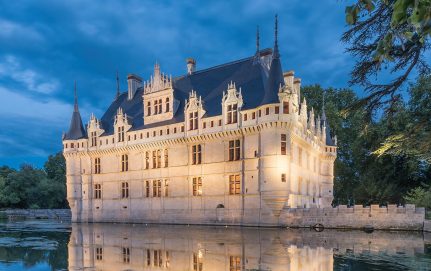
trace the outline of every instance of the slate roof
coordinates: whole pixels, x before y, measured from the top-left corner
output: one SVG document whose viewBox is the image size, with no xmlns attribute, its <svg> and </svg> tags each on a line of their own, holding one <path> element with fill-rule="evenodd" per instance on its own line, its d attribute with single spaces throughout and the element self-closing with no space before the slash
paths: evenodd
<svg viewBox="0 0 431 271">
<path fill-rule="evenodd" d="M 76 94 L 76 89 L 75 92 L 75 98 L 74 109 L 70 125 L 68 132 L 64 135 L 64 140 L 75 140 L 88 137 L 87 136 L 87 135 L 83 125 L 81 117 L 78 106 Z"/>
<path fill-rule="evenodd" d="M 203 106 L 206 113 L 204 117 L 222 115 L 221 101 L 222 102 L 223 91 L 227 91 L 228 85 L 231 81 L 235 83 L 237 89 L 241 88 L 244 104 L 242 108 L 247 109 L 254 108 L 264 104 L 273 103 L 278 102 L 278 89 L 279 85 L 284 83 L 280 60 L 276 60 L 275 69 L 268 69 L 266 64 L 260 61 L 255 61 L 255 55 L 247 58 L 231 62 L 203 70 L 197 71 L 189 75 L 184 75 L 173 79 L 174 98 L 179 101 L 179 106 L 175 113 L 174 118 L 170 120 L 146 125 L 143 120 L 143 111 L 142 100 L 143 88 L 139 88 L 136 92 L 133 99 L 127 100 L 127 93 L 122 93 L 110 106 L 101 119 L 101 122 L 106 135 L 113 134 L 113 126 L 116 114 L 118 108 L 121 107 L 130 119 L 132 124 L 132 130 L 137 130 L 165 125 L 184 121 L 184 111 L 185 101 L 189 96 L 189 92 L 192 90 L 196 91 L 197 95 L 202 97 Z M 260 55 L 272 55 L 272 49 L 267 49 L 260 51 Z M 272 84 L 268 84 L 268 78 L 273 78 Z M 274 88 L 275 83 L 278 87 Z"/>
</svg>

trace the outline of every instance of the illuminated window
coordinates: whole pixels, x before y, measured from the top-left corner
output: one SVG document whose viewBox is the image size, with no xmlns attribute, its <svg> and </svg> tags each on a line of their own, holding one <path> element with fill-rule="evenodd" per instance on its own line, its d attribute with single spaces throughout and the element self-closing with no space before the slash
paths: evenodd
<svg viewBox="0 0 431 271">
<path fill-rule="evenodd" d="M 97 133 L 95 132 L 91 132 L 91 146 L 97 146 Z"/>
<path fill-rule="evenodd" d="M 193 253 L 193 271 L 203 271 L 203 258 L 201 254 L 199 253 Z"/>
<path fill-rule="evenodd" d="M 150 152 L 148 151 L 146 151 L 145 158 L 145 168 L 148 169 L 150 168 L 150 160 L 149 162 L 150 158 Z"/>
<path fill-rule="evenodd" d="M 168 151 L 166 148 L 164 151 L 164 167 L 168 167 L 169 163 L 168 162 L 169 158 L 168 155 Z"/>
<path fill-rule="evenodd" d="M 240 140 L 233 140 L 229 141 L 229 161 L 239 160 L 240 158 Z"/>
<path fill-rule="evenodd" d="M 129 186 L 128 182 L 122 182 L 121 195 L 122 198 L 128 198 L 129 196 Z"/>
<path fill-rule="evenodd" d="M 193 112 L 189 113 L 189 130 L 194 130 L 198 129 L 198 112 L 196 111 L 197 112 Z"/>
<path fill-rule="evenodd" d="M 202 152 L 201 145 L 193 145 L 192 148 L 192 164 L 194 165 L 201 164 L 202 159 Z"/>
<path fill-rule="evenodd" d="M 128 171 L 128 156 L 127 154 L 123 154 L 121 158 L 121 171 L 123 172 Z"/>
<path fill-rule="evenodd" d="M 230 267 L 229 271 L 241 271 L 241 258 L 236 256 L 230 256 Z"/>
<path fill-rule="evenodd" d="M 145 183 L 145 185 L 146 197 L 149 198 L 150 196 L 150 181 L 147 180 Z"/>
<path fill-rule="evenodd" d="M 201 196 L 202 194 L 202 181 L 201 177 L 193 177 L 193 196 Z"/>
<path fill-rule="evenodd" d="M 126 247 L 128 248 L 123 247 L 122 250 L 123 259 L 123 263 L 130 263 L 130 248 Z"/>
<path fill-rule="evenodd" d="M 124 126 L 120 127 L 118 127 L 118 142 L 124 142 Z"/>
<path fill-rule="evenodd" d="M 94 173 L 96 174 L 100 174 L 101 172 L 101 167 L 100 158 L 95 158 L 94 161 Z"/>
<path fill-rule="evenodd" d="M 237 104 L 232 104 L 234 105 L 228 105 L 227 108 L 227 124 L 236 123 L 237 123 Z"/>
<path fill-rule="evenodd" d="M 97 199 L 101 199 L 102 197 L 102 191 L 101 184 L 95 184 L 94 187 L 94 198 Z"/>
<path fill-rule="evenodd" d="M 153 197 L 161 197 L 161 180 L 153 180 Z"/>
<path fill-rule="evenodd" d="M 103 260 L 103 248 L 101 247 L 96 247 L 96 254 L 95 252 L 96 256 L 96 260 L 99 261 Z"/>
<path fill-rule="evenodd" d="M 287 102 L 283 102 L 283 114 L 289 114 L 289 103 Z"/>
<path fill-rule="evenodd" d="M 229 194 L 232 195 L 236 195 L 240 194 L 241 190 L 240 176 L 238 175 L 230 175 L 229 178 Z"/>
<path fill-rule="evenodd" d="M 287 140 L 286 134 L 281 134 L 281 155 L 286 155 L 287 153 L 287 142 L 286 138 Z"/>
</svg>

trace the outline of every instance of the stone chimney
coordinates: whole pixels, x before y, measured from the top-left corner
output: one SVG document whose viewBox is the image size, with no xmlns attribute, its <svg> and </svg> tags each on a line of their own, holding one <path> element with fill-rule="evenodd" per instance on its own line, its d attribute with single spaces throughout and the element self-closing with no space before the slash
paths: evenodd
<svg viewBox="0 0 431 271">
<path fill-rule="evenodd" d="M 194 71 L 195 73 L 196 67 L 196 63 L 195 59 L 191 58 L 187 58 L 186 60 L 187 64 L 187 72 L 190 76 Z"/>
<path fill-rule="evenodd" d="M 134 74 L 129 74 L 127 78 L 128 84 L 128 100 L 134 99 L 133 98 L 137 89 L 141 86 L 142 80 L 142 78 Z"/>
</svg>

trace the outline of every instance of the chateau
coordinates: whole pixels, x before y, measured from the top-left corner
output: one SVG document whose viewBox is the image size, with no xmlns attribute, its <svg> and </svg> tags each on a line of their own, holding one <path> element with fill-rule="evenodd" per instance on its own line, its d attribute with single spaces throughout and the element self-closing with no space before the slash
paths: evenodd
<svg viewBox="0 0 431 271">
<path fill-rule="evenodd" d="M 128 90 L 121 94 L 117 77 L 117 95 L 101 118 L 92 115 L 86 127 L 82 123 L 75 92 L 75 104 L 69 131 L 62 136 L 67 169 L 67 197 L 72 213 L 72 222 L 116 222 L 241 225 L 280 225 L 280 216 L 284 210 L 293 208 L 330 207 L 333 197 L 333 169 L 336 156 L 336 138 L 331 136 L 329 124 L 323 107 L 321 116 L 317 116 L 301 96 L 300 88 L 301 80 L 294 76 L 294 71 L 283 72 L 278 46 L 276 22 L 274 49 L 259 50 L 259 35 L 257 39 L 257 50 L 253 56 L 198 71 L 195 59 L 187 59 L 187 73 L 176 78 L 162 73 L 160 65 L 155 64 L 153 73 L 147 81 L 137 75 L 129 74 L 127 78 Z"/>
</svg>

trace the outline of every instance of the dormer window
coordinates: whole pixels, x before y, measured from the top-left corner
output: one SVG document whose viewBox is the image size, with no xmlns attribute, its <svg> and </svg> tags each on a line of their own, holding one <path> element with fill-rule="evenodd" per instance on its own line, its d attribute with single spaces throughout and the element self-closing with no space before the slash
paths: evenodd
<svg viewBox="0 0 431 271">
<path fill-rule="evenodd" d="M 283 114 L 289 114 L 289 102 L 285 101 L 284 103 L 283 101 Z"/>
<path fill-rule="evenodd" d="M 227 124 L 237 123 L 237 114 L 238 104 L 227 105 Z"/>
<path fill-rule="evenodd" d="M 163 112 L 162 109 L 162 99 L 159 99 L 158 106 L 158 114 L 162 113 Z"/>
<path fill-rule="evenodd" d="M 197 111 L 189 113 L 189 130 L 194 130 L 198 129 L 198 112 Z"/>
<path fill-rule="evenodd" d="M 157 99 L 154 103 L 154 114 L 158 114 L 158 107 L 159 109 L 158 105 L 158 101 Z"/>
<path fill-rule="evenodd" d="M 95 132 L 91 132 L 91 146 L 93 147 L 97 145 L 97 133 Z"/>
<path fill-rule="evenodd" d="M 166 98 L 166 111 L 164 112 L 169 112 L 170 108 L 170 102 L 169 98 Z"/>
<path fill-rule="evenodd" d="M 120 126 L 122 127 L 118 127 L 118 142 L 124 142 L 124 126 Z"/>
<path fill-rule="evenodd" d="M 147 115 L 150 116 L 151 114 L 151 102 L 148 102 L 147 105 Z"/>
</svg>

